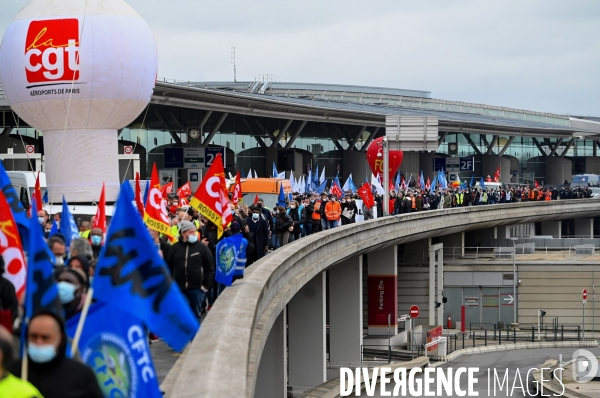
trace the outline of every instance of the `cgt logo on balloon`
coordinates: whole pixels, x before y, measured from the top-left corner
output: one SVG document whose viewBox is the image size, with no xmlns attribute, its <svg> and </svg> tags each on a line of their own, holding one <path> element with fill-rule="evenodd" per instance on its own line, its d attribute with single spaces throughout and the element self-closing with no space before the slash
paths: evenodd
<svg viewBox="0 0 600 398">
<path fill-rule="evenodd" d="M 79 21 L 73 17 L 68 19 L 59 19 L 32 21 L 29 26 L 25 44 L 25 65 L 27 82 L 36 84 L 27 88 L 43 86 L 49 83 L 78 81 L 80 77 L 79 68 Z M 57 94 L 66 92 L 66 90 L 61 90 Z"/>
</svg>

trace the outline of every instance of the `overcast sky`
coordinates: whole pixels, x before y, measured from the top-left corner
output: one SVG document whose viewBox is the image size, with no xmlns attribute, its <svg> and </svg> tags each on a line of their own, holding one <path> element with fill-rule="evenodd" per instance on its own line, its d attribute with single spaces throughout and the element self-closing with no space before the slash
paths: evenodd
<svg viewBox="0 0 600 398">
<path fill-rule="evenodd" d="M 203 81 L 232 80 L 231 47 L 236 46 L 238 80 L 253 80 L 260 74 L 274 74 L 280 81 L 349 84 L 428 90 L 436 98 L 551 112 L 600 116 L 600 0 L 554 0 L 490 1 L 472 0 L 384 1 L 332 0 L 273 1 L 127 0 L 149 24 L 156 38 L 159 57 L 159 76 L 173 79 Z M 0 0 L 0 32 L 2 36 L 13 17 L 29 0 Z"/>
</svg>

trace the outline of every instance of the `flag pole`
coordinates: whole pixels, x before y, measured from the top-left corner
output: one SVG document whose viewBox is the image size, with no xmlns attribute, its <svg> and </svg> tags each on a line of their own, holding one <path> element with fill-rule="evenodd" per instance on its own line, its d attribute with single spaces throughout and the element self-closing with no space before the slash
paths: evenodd
<svg viewBox="0 0 600 398">
<path fill-rule="evenodd" d="M 93 288 L 89 288 L 87 296 L 82 309 L 81 314 L 72 343 L 71 348 L 71 358 L 74 358 L 78 351 L 78 344 L 82 334 L 84 324 L 86 320 L 89 308 L 92 302 L 93 292 L 94 292 Z"/>
<path fill-rule="evenodd" d="M 28 356 L 26 348 L 23 353 L 23 355 L 21 367 L 21 378 L 23 381 L 27 381 L 28 377 Z M 25 347 L 26 343 L 27 342 L 22 342 L 23 347 Z M 25 327 L 22 324 L 21 327 Z M 26 340 L 26 335 L 25 338 Z"/>
</svg>

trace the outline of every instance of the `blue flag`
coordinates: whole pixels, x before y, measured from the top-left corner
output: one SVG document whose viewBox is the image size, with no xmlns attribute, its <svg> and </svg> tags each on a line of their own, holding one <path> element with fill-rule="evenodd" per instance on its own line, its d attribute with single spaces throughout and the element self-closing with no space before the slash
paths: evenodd
<svg viewBox="0 0 600 398">
<path fill-rule="evenodd" d="M 293 200 L 293 196 L 292 192 L 289 192 L 288 195 L 288 204 L 292 204 L 291 203 Z"/>
<path fill-rule="evenodd" d="M 49 236 L 47 237 L 50 237 L 58 233 L 59 229 L 58 224 L 55 220 L 54 222 L 53 220 L 51 230 L 49 232 Z"/>
<path fill-rule="evenodd" d="M 244 248 L 243 241 L 244 239 L 242 235 L 238 233 L 223 239 L 216 245 L 216 273 L 215 280 L 227 286 L 231 286 L 235 272 L 237 262 L 240 255 L 240 250 Z"/>
<path fill-rule="evenodd" d="M 473 174 L 470 180 L 469 187 L 471 187 L 475 184 L 474 179 L 474 174 Z"/>
<path fill-rule="evenodd" d="M 483 177 L 481 177 L 480 182 L 480 186 L 483 190 L 487 189 L 485 187 L 485 185 Z"/>
<path fill-rule="evenodd" d="M 103 303 L 95 303 L 90 307 L 81 336 L 78 347 L 82 362 L 89 366 L 95 373 L 100 389 L 105 397 L 137 397 L 162 398 L 162 394 L 159 388 L 157 377 L 147 341 L 146 332 L 141 321 L 136 317 L 124 312 L 119 308 Z M 67 335 L 72 339 L 75 333 L 79 319 L 78 314 L 67 322 Z"/>
<path fill-rule="evenodd" d="M 284 206 L 285 208 L 285 196 L 283 186 L 283 184 L 281 184 L 280 187 L 279 195 L 278 199 L 277 206 Z"/>
<path fill-rule="evenodd" d="M 65 244 L 67 251 L 69 250 L 71 243 L 74 239 L 79 238 L 79 231 L 76 223 L 69 209 L 69 208 L 67 203 L 63 195 L 62 212 L 60 223 L 60 228 L 61 234 L 63 234 L 65 238 Z"/>
<path fill-rule="evenodd" d="M 172 280 L 163 259 L 159 255 L 154 243 L 131 201 L 132 197 L 125 186 L 121 191 L 115 207 L 113 217 L 97 265 L 93 282 L 94 298 L 127 311 L 143 321 L 148 328 L 160 336 L 176 351 L 181 351 L 195 335 L 199 326 L 198 322 L 176 284 Z"/>
<path fill-rule="evenodd" d="M 3 192 L 7 202 L 10 207 L 21 237 L 22 242 L 24 247 L 27 247 L 29 224 L 29 219 L 27 216 L 27 209 L 24 208 L 19 198 L 19 196 L 12 184 L 4 167 L 1 159 L 0 162 L 0 188 Z M 33 217 L 37 220 L 37 214 Z"/>
<path fill-rule="evenodd" d="M 150 181 L 148 180 L 147 179 L 144 191 L 143 198 L 144 207 L 146 206 L 148 198 L 150 185 Z"/>
<path fill-rule="evenodd" d="M 317 187 L 316 191 L 319 195 L 323 193 L 324 189 L 326 188 L 327 180 L 327 178 L 322 184 Z"/>
<path fill-rule="evenodd" d="M 36 312 L 42 309 L 49 310 L 59 315 L 62 315 L 62 307 L 58 295 L 58 290 L 53 276 L 54 270 L 54 258 L 43 238 L 41 230 L 36 217 L 32 217 L 30 223 L 29 234 L 30 238 L 28 243 L 27 250 L 29 259 L 27 277 L 25 301 L 25 315 L 26 319 L 30 319 Z M 33 211 L 38 212 L 34 202 L 33 202 Z"/>
<path fill-rule="evenodd" d="M 419 182 L 420 188 L 422 190 L 426 189 L 425 188 L 425 183 L 423 175 L 423 172 L 421 171 Z"/>
<path fill-rule="evenodd" d="M 48 197 L 48 191 L 46 190 L 42 198 L 42 202 L 45 204 L 47 204 L 49 200 Z"/>
<path fill-rule="evenodd" d="M 272 172 L 272 176 L 273 178 L 277 178 L 279 174 L 276 167 L 275 163 L 273 160 Z"/>
</svg>

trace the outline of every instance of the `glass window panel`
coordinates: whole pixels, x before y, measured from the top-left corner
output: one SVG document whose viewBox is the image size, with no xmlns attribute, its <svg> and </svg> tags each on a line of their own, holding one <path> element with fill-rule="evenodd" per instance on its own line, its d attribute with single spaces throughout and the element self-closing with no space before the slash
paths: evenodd
<svg viewBox="0 0 600 398">
<path fill-rule="evenodd" d="M 455 105 L 442 103 L 440 107 L 441 110 L 456 111 L 460 111 L 460 107 L 459 105 Z"/>
<path fill-rule="evenodd" d="M 462 106 L 462 112 L 471 113 L 480 114 L 482 110 L 482 108 L 478 107 Z"/>
<path fill-rule="evenodd" d="M 539 115 L 529 114 L 525 114 L 525 119 L 529 121 L 531 121 L 545 123 L 547 122 L 546 117 L 545 115 Z"/>
<path fill-rule="evenodd" d="M 524 115 L 523 113 L 508 111 L 504 111 L 504 116 L 508 118 L 516 119 L 520 119 L 522 120 L 524 119 Z"/>
<path fill-rule="evenodd" d="M 504 116 L 504 112 L 501 110 L 491 109 L 487 108 L 483 108 L 482 113 L 484 115 L 494 116 L 498 117 L 502 117 Z"/>
</svg>

